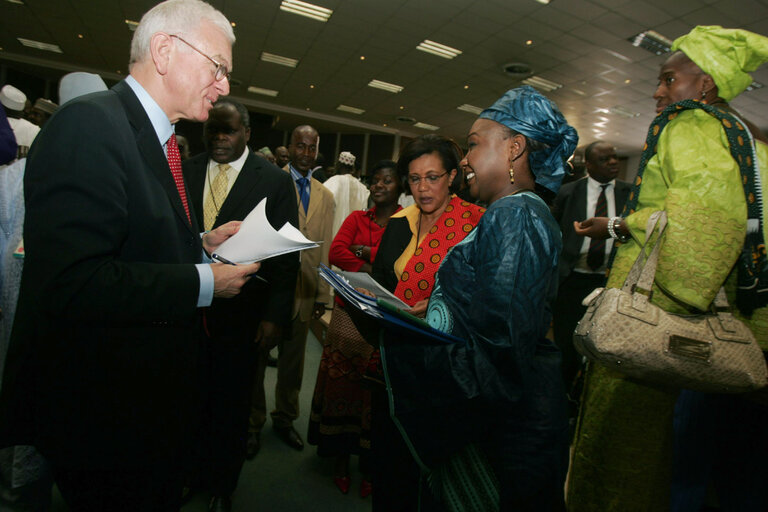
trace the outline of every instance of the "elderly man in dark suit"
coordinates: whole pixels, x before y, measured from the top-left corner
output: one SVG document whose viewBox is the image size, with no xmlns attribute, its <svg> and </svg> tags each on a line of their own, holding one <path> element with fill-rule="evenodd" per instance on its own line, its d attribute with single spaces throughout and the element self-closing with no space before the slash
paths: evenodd
<svg viewBox="0 0 768 512">
<path fill-rule="evenodd" d="M 216 98 L 229 92 L 228 79 L 234 35 L 226 17 L 200 0 L 169 0 L 153 7 L 142 19 L 131 42 L 130 76 L 112 89 L 68 102 L 51 117 L 30 151 L 25 175 L 26 219 L 24 228 L 26 256 L 19 301 L 0 398 L 0 439 L 3 444 L 33 444 L 50 460 L 60 492 L 72 510 L 178 511 L 181 488 L 181 464 L 199 408 L 204 345 L 198 310 L 210 304 L 213 296 L 233 297 L 258 269 L 259 264 L 238 266 L 204 263 L 204 249 L 209 253 L 239 228 L 237 223 L 227 224 L 201 236 L 187 198 L 173 126 L 180 118 L 204 121 Z"/>
<path fill-rule="evenodd" d="M 263 341 L 271 346 L 277 343 L 290 319 L 299 260 L 297 252 L 264 260 L 259 275 L 244 286 L 241 294 L 233 299 L 215 299 L 206 314 L 209 362 L 208 398 L 202 439 L 203 463 L 207 483 L 213 495 L 208 508 L 212 511 L 231 511 L 231 495 L 235 490 L 245 454 L 251 392 L 256 359 L 257 342 Z M 250 136 L 250 117 L 245 106 L 224 98 L 215 104 L 204 127 L 204 135 L 207 151 L 184 162 L 183 168 L 200 231 L 210 230 L 232 220 L 243 220 L 263 199 L 267 200 L 266 209 L 268 221 L 278 230 L 287 222 L 298 226 L 297 203 L 293 183 L 287 174 L 263 158 L 257 156 L 246 146 Z"/>
<path fill-rule="evenodd" d="M 563 246 L 559 263 L 559 292 L 553 310 L 555 340 L 563 354 L 563 376 L 568 392 L 580 367 L 581 358 L 573 347 L 572 338 L 576 323 L 580 320 L 586 309 L 581 302 L 593 289 L 605 285 L 607 260 L 612 248 L 612 240 L 595 240 L 577 235 L 574 230 L 574 221 L 581 221 L 594 216 L 599 212 L 604 216 L 619 216 L 630 191 L 630 184 L 617 180 L 619 160 L 615 148 L 610 144 L 603 141 L 595 141 L 585 148 L 586 177 L 562 186 L 555 200 L 553 213 L 561 228 L 563 239 Z"/>
</svg>

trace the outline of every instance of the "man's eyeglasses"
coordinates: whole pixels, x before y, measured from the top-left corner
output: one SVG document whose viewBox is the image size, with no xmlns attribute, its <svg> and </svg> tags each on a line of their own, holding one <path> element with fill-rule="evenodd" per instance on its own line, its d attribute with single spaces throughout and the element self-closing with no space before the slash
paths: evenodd
<svg viewBox="0 0 768 512">
<path fill-rule="evenodd" d="M 219 62 L 205 53 L 200 50 L 180 36 L 176 35 L 169 35 L 172 37 L 176 38 L 184 43 L 201 55 L 208 59 L 210 61 L 216 66 L 215 75 L 215 80 L 220 81 L 225 78 L 229 81 L 231 75 L 226 65 Z"/>
<path fill-rule="evenodd" d="M 438 175 L 428 175 L 423 177 L 416 175 L 409 175 L 407 179 L 408 179 L 409 183 L 413 185 L 417 185 L 421 183 L 423 178 L 427 184 L 431 185 L 435 184 L 444 176 L 449 173 L 447 171 L 442 174 Z"/>
</svg>

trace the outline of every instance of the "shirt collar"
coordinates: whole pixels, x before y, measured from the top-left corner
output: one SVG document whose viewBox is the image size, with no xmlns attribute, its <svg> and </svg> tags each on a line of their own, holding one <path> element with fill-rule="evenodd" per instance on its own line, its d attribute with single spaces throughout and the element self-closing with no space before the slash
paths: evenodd
<svg viewBox="0 0 768 512">
<path fill-rule="evenodd" d="M 602 185 L 609 185 L 605 190 L 609 190 L 615 183 L 615 179 L 610 181 L 606 183 L 602 183 L 594 179 L 587 174 L 588 183 L 588 187 L 589 187 L 595 190 L 600 190 Z"/>
<path fill-rule="evenodd" d="M 133 76 L 129 75 L 124 81 L 131 87 L 148 116 L 155 132 L 161 145 L 165 145 L 168 140 L 174 132 L 174 127 L 163 110 L 144 88 Z"/>
<path fill-rule="evenodd" d="M 299 173 L 294 167 L 291 163 L 289 163 L 289 167 L 292 177 L 294 181 L 298 181 L 300 179 L 306 177 Z M 310 179 L 311 178 L 314 171 L 314 169 L 312 169 L 307 172 L 306 178 Z"/>
<path fill-rule="evenodd" d="M 249 148 L 246 146 L 241 156 L 235 160 L 227 163 L 234 169 L 239 173 L 242 169 L 248 156 L 249 152 Z M 216 167 L 220 164 L 212 159 L 209 159 L 209 170 Z"/>
</svg>

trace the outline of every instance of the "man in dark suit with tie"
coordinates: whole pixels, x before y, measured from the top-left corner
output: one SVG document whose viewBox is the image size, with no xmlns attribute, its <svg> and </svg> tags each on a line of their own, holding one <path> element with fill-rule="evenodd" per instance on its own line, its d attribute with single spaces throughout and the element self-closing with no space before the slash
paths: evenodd
<svg viewBox="0 0 768 512">
<path fill-rule="evenodd" d="M 225 16 L 200 0 L 170 0 L 154 6 L 143 18 L 133 36 L 129 77 L 108 91 L 84 96 L 61 107 L 48 122 L 29 152 L 25 181 L 26 217 L 24 229 L 26 254 L 17 313 L 0 396 L 0 441 L 4 444 L 33 444 L 50 461 L 60 492 L 72 510 L 149 511 L 178 511 L 181 488 L 181 464 L 201 402 L 201 378 L 204 348 L 198 307 L 209 306 L 213 296 L 234 297 L 259 264 L 238 266 L 203 263 L 204 250 L 210 252 L 237 230 L 237 223 L 227 224 L 201 237 L 187 199 L 172 125 L 181 118 L 205 121 L 215 99 L 229 92 L 228 78 L 234 34 Z"/>
<path fill-rule="evenodd" d="M 207 349 L 209 366 L 208 397 L 200 448 L 203 452 L 201 468 L 205 471 L 205 479 L 213 495 L 208 509 L 212 511 L 231 511 L 231 496 L 235 489 L 245 455 L 251 392 L 256 360 L 257 342 L 276 344 L 290 320 L 299 261 L 297 252 L 264 260 L 258 277 L 245 285 L 240 295 L 232 299 L 215 299 L 206 313 Z M 231 220 L 243 220 L 263 199 L 267 200 L 266 209 L 268 221 L 277 230 L 287 222 L 298 226 L 296 193 L 290 176 L 263 158 L 257 156 L 246 146 L 250 136 L 250 116 L 243 105 L 224 98 L 215 104 L 204 127 L 204 135 L 207 151 L 184 162 L 183 169 L 200 231 L 213 229 Z"/>
<path fill-rule="evenodd" d="M 612 240 L 596 240 L 576 235 L 573 223 L 595 216 L 598 212 L 608 217 L 620 215 L 630 190 L 630 184 L 616 180 L 619 162 L 615 147 L 603 141 L 596 141 L 587 146 L 585 153 L 587 176 L 581 179 L 562 186 L 554 202 L 553 213 L 560 226 L 563 239 L 563 246 L 559 262 L 559 288 L 553 311 L 555 341 L 563 353 L 563 372 L 564 382 L 568 392 L 580 367 L 581 356 L 573 348 L 572 335 L 576 324 L 587 309 L 580 303 L 593 289 L 604 285 L 606 278 L 606 264 L 612 248 Z"/>
</svg>

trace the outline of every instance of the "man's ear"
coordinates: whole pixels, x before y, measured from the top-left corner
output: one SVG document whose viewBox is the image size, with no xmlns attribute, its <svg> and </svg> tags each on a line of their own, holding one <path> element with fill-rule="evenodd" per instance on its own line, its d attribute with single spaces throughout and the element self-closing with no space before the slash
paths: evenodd
<svg viewBox="0 0 768 512">
<path fill-rule="evenodd" d="M 153 35 L 150 41 L 150 52 L 153 63 L 158 74 L 163 75 L 167 74 L 172 53 L 174 46 L 174 42 L 171 36 L 162 32 L 158 32 Z"/>
</svg>

